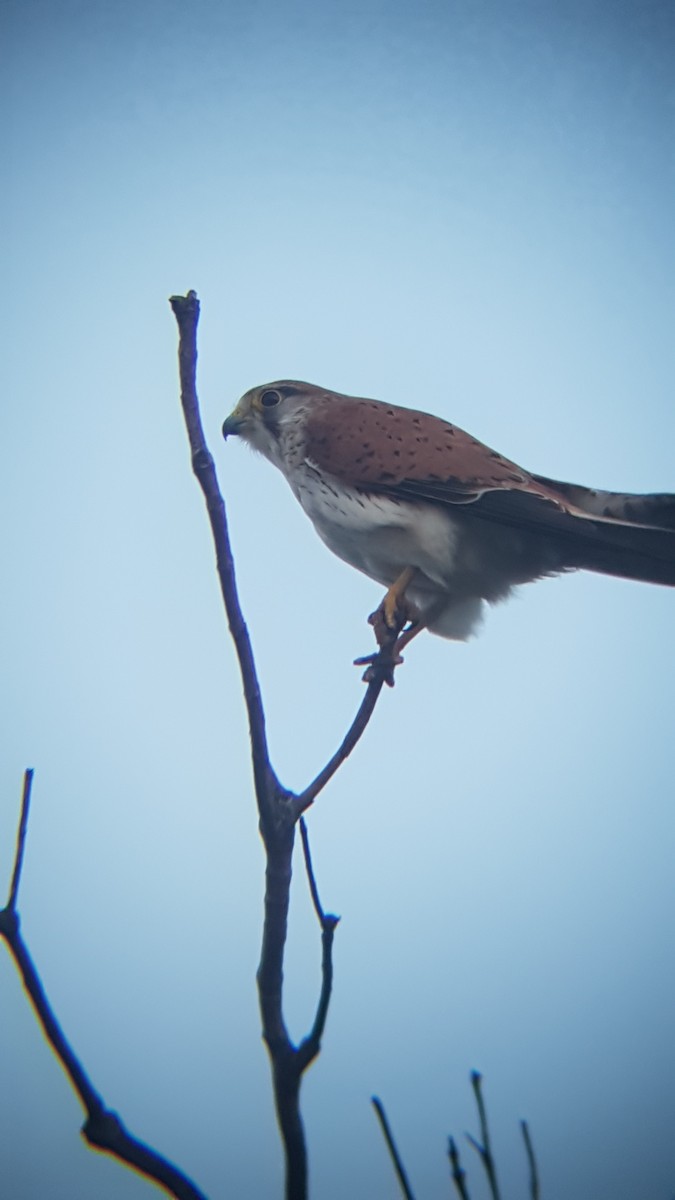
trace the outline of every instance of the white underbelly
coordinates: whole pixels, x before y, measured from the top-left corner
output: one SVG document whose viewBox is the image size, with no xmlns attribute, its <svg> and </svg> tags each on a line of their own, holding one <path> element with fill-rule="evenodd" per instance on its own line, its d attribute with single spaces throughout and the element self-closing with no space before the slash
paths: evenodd
<svg viewBox="0 0 675 1200">
<path fill-rule="evenodd" d="M 393 583 L 405 568 L 415 567 L 416 573 L 406 592 L 432 631 L 444 637 L 464 639 L 477 629 L 484 601 L 494 602 L 506 598 L 514 586 L 560 570 L 562 565 L 546 542 L 525 531 L 476 516 L 464 505 L 455 510 L 427 503 L 401 500 L 385 495 L 363 493 L 328 478 L 305 465 L 288 478 L 293 490 L 322 540 L 336 555 L 387 588 Z"/>
<path fill-rule="evenodd" d="M 444 509 L 402 501 L 383 495 L 362 493 L 324 479 L 308 468 L 294 478 L 292 486 L 299 500 L 323 541 L 336 555 L 385 586 L 390 586 L 406 567 L 414 567 L 421 575 L 417 583 L 445 590 L 451 583 L 459 533 L 453 516 Z"/>
</svg>

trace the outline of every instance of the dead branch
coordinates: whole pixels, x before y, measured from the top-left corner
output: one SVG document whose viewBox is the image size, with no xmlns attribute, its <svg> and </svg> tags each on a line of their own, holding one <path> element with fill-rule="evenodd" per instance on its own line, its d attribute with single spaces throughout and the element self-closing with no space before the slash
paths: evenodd
<svg viewBox="0 0 675 1200">
<path fill-rule="evenodd" d="M 500 1200 L 500 1194 L 496 1174 L 496 1166 L 492 1153 L 487 1116 L 481 1089 L 482 1077 L 479 1071 L 472 1071 L 471 1076 L 471 1081 L 477 1104 L 481 1129 L 482 1144 L 469 1134 L 466 1135 L 469 1142 L 477 1152 L 483 1164 L 485 1170 L 493 1200 Z"/>
<path fill-rule="evenodd" d="M 300 817 L 300 828 L 305 867 L 314 908 L 321 928 L 322 938 L 322 985 L 314 1021 L 310 1033 L 300 1044 L 298 1050 L 299 1060 L 302 1064 L 302 1070 L 306 1069 L 318 1054 L 327 1016 L 333 978 L 332 949 L 334 935 L 339 919 L 336 915 L 325 913 L 321 905 L 311 857 L 308 832 L 304 818 Z"/>
<path fill-rule="evenodd" d="M 379 1123 L 405 1200 L 415 1200 L 406 1172 L 389 1124 L 384 1107 L 378 1096 L 372 1096 L 371 1101 Z"/>
<path fill-rule="evenodd" d="M 521 1120 L 520 1124 L 525 1146 L 529 1170 L 529 1174 L 530 1192 L 531 1200 L 540 1200 L 540 1189 L 537 1164 L 528 1124 L 527 1120 Z"/>
<path fill-rule="evenodd" d="M 21 932 L 17 904 L 26 839 L 33 773 L 30 769 L 25 772 L 21 812 L 12 877 L 7 905 L 0 913 L 0 934 L 4 939 L 19 971 L 25 988 L 44 1033 L 65 1071 L 86 1112 L 82 1133 L 89 1144 L 111 1155 L 157 1183 L 178 1200 L 206 1200 L 205 1196 L 187 1176 L 165 1158 L 129 1133 L 116 1113 L 106 1107 L 75 1054 L 53 1011 Z"/>
<path fill-rule="evenodd" d="M 466 1182 L 466 1173 L 462 1167 L 460 1161 L 458 1149 L 454 1138 L 450 1136 L 448 1139 L 448 1156 L 451 1167 L 451 1176 L 457 1192 L 461 1200 L 470 1200 Z"/>
</svg>

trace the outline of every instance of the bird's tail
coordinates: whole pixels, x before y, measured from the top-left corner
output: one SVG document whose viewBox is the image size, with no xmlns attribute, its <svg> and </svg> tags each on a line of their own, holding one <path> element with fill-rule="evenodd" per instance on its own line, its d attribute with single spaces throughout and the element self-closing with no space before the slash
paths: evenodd
<svg viewBox="0 0 675 1200">
<path fill-rule="evenodd" d="M 566 564 L 569 568 L 580 568 L 642 581 L 675 586 L 675 494 L 629 494 L 601 491 L 538 476 L 533 476 L 560 505 L 552 525 L 556 525 Z"/>
</svg>

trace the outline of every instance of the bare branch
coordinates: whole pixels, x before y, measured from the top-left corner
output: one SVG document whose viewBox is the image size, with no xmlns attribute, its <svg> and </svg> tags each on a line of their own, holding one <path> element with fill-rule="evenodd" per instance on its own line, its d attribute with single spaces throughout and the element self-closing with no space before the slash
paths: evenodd
<svg viewBox="0 0 675 1200">
<path fill-rule="evenodd" d="M 312 863 L 307 826 L 303 816 L 299 820 L 305 866 L 313 905 L 319 922 L 322 927 L 325 919 L 325 914 L 321 904 Z"/>
<path fill-rule="evenodd" d="M 24 853 L 27 826 L 30 807 L 30 799 L 34 772 L 32 768 L 27 768 L 24 774 L 24 781 L 19 828 L 17 834 L 15 858 L 7 906 L 8 910 L 15 911 L 16 907 L 20 882 Z"/>
<path fill-rule="evenodd" d="M 365 731 L 380 695 L 386 676 L 379 670 L 370 681 L 360 706 L 351 725 L 338 749 L 326 765 L 318 774 L 311 784 L 293 799 L 293 806 L 298 815 L 302 814 L 314 801 L 355 747 Z"/>
<path fill-rule="evenodd" d="M 265 841 L 267 859 L 262 948 L 257 980 L 263 1037 L 270 1055 L 275 1106 L 286 1159 L 286 1200 L 307 1200 L 307 1155 L 305 1135 L 300 1109 L 300 1088 L 303 1071 L 318 1051 L 318 1041 L 311 1054 L 304 1047 L 302 1055 L 290 1039 L 283 1014 L 283 967 L 287 928 L 295 826 L 283 824 L 273 827 Z"/>
<path fill-rule="evenodd" d="M 540 1189 L 536 1159 L 527 1121 L 521 1120 L 520 1125 L 525 1145 L 529 1168 L 529 1174 L 530 1192 L 531 1200 L 540 1200 Z"/>
<path fill-rule="evenodd" d="M 333 980 L 332 950 L 335 931 L 339 920 L 337 916 L 328 913 L 322 926 L 322 985 L 314 1022 L 310 1034 L 301 1042 L 298 1053 L 303 1072 L 319 1053 L 328 1012 Z"/>
<path fill-rule="evenodd" d="M 292 872 L 292 857 L 294 838 L 294 827 L 279 831 L 273 842 L 271 838 L 265 843 L 267 853 L 263 932 L 260 962 L 257 973 L 257 981 L 263 1036 L 272 1057 L 278 1052 L 291 1052 L 293 1048 L 288 1034 L 283 1015 L 283 964 L 287 930 L 288 913 Z"/>
<path fill-rule="evenodd" d="M 374 1108 L 401 1187 L 402 1193 L 406 1200 L 415 1200 L 407 1175 L 399 1153 L 381 1100 L 376 1096 L 371 1096 L 371 1102 Z"/>
<path fill-rule="evenodd" d="M 270 789 L 279 786 L 269 761 L 263 705 L 250 639 L 239 601 L 224 501 L 218 485 L 214 461 L 206 445 L 199 409 L 196 385 L 197 348 L 196 341 L 199 312 L 199 302 L 195 291 L 189 291 L 186 296 L 172 296 L 170 302 L 179 327 L 179 363 L 182 405 L 191 451 L 193 470 L 204 495 L 216 552 L 217 569 L 230 630 L 238 657 L 248 715 L 256 791 L 259 806 L 264 809 L 270 804 Z M 270 814 L 261 812 L 263 818 Z"/>
<path fill-rule="evenodd" d="M 448 1155 L 451 1166 L 451 1173 L 452 1179 L 458 1194 L 461 1200 L 470 1200 L 469 1194 L 466 1183 L 466 1173 L 461 1166 L 458 1149 L 453 1137 L 448 1137 Z"/>
<path fill-rule="evenodd" d="M 178 1200 L 205 1200 L 205 1196 L 188 1177 L 166 1159 L 128 1133 L 117 1115 L 107 1108 L 72 1049 L 53 1011 L 20 930 L 20 920 L 15 908 L 26 837 L 31 785 L 33 773 L 30 769 L 25 774 L 23 797 L 16 856 L 8 906 L 0 912 L 0 936 L 4 937 L 43 1031 L 63 1067 L 87 1114 L 82 1132 L 88 1142 L 137 1170 L 160 1185 Z"/>
<path fill-rule="evenodd" d="M 312 864 L 307 827 L 304 818 L 300 817 L 300 827 L 305 865 L 313 904 L 322 930 L 322 985 L 314 1021 L 309 1035 L 303 1040 L 298 1048 L 298 1059 L 301 1071 L 305 1070 L 319 1053 L 327 1016 L 332 988 L 333 975 L 332 950 L 334 934 L 340 918 L 335 915 L 325 913 L 321 905 Z"/>
<path fill-rule="evenodd" d="M 83 1134 L 89 1144 L 119 1159 L 150 1179 L 155 1181 L 178 1200 L 207 1200 L 205 1194 L 180 1170 L 145 1144 L 129 1134 L 117 1114 L 110 1110 L 102 1109 L 97 1113 L 90 1115 L 83 1127 Z"/>
<path fill-rule="evenodd" d="M 468 1140 L 479 1155 L 483 1164 L 488 1180 L 493 1200 L 500 1200 L 500 1194 L 496 1174 L 496 1168 L 491 1148 L 488 1124 L 481 1088 L 482 1077 L 480 1073 L 474 1070 L 471 1074 L 471 1082 L 476 1098 L 481 1128 L 482 1145 L 469 1134 L 466 1135 Z"/>
<path fill-rule="evenodd" d="M 365 730 L 384 683 L 393 683 L 393 651 L 389 646 L 374 657 L 368 673 L 368 688 L 355 718 L 336 753 L 312 783 L 297 796 L 283 787 L 270 763 L 265 727 L 265 716 L 251 642 L 239 602 L 224 502 L 219 487 L 213 459 L 207 448 L 200 417 L 196 386 L 198 299 L 192 290 L 185 297 L 173 296 L 170 301 L 179 329 L 179 358 L 182 404 L 191 451 L 193 469 L 204 495 L 216 550 L 217 567 L 224 603 L 239 662 L 248 714 L 255 789 L 261 832 L 266 852 L 265 910 L 261 953 L 257 979 L 263 1037 L 270 1054 L 276 1110 L 286 1156 L 286 1200 L 304 1200 L 307 1194 L 307 1155 L 299 1103 L 302 1073 L 318 1053 L 326 1021 L 333 979 L 332 947 L 337 918 L 322 912 L 304 827 L 302 832 L 306 866 L 313 900 L 322 931 L 322 987 L 311 1032 L 297 1048 L 291 1043 L 283 1013 L 283 967 L 287 930 L 295 824 L 351 752 Z"/>
<path fill-rule="evenodd" d="M 286 1193 L 288 1200 L 304 1200 L 307 1193 L 307 1159 L 304 1133 L 299 1106 L 300 1071 L 295 1048 L 290 1040 L 283 1015 L 283 966 L 287 929 L 296 813 L 290 803 L 290 793 L 282 787 L 270 763 L 261 693 L 250 639 L 239 601 L 224 502 L 219 488 L 214 463 L 206 445 L 199 410 L 196 386 L 198 299 L 192 290 L 185 297 L 173 296 L 170 301 L 179 329 L 179 360 L 182 404 L 191 451 L 193 469 L 205 498 L 216 551 L 217 567 L 226 613 L 238 658 L 249 720 L 252 761 L 260 828 L 266 852 L 265 910 L 261 954 L 257 980 L 263 1037 L 270 1055 L 276 1111 L 286 1157 Z"/>
</svg>

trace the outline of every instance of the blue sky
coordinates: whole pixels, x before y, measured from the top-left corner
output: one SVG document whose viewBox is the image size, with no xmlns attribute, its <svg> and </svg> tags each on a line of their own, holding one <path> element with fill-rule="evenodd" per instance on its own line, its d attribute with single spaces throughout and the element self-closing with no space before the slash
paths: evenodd
<svg viewBox="0 0 675 1200">
<path fill-rule="evenodd" d="M 262 872 L 238 676 L 221 609 L 206 518 L 190 467 L 177 399 L 174 326 L 166 297 L 194 286 L 202 299 L 199 382 L 204 418 L 227 503 L 241 591 L 263 681 L 274 762 L 287 785 L 302 787 L 333 751 L 363 693 L 352 659 L 371 645 L 365 618 L 379 600 L 378 588 L 327 553 L 276 471 L 218 433 L 238 394 L 262 381 L 293 377 L 438 412 L 535 472 L 619 490 L 673 490 L 673 6 L 663 3 L 299 3 L 7 2 L 2 6 L 4 147 L 10 182 L 3 196 L 2 493 L 3 535 L 0 871 L 8 880 L 23 768 L 37 769 L 22 901 L 23 927 L 59 1016 L 105 1097 L 137 1133 L 177 1159 L 208 1194 L 280 1195 L 281 1165 L 253 983 L 260 938 Z M 443 1139 L 476 1126 L 467 1074 L 482 1069 L 505 1192 L 524 1196 L 527 1176 L 516 1121 L 529 1118 L 548 1200 L 670 1200 L 675 1190 L 674 884 L 672 591 L 578 574 L 531 587 L 490 613 L 481 637 L 463 647 L 420 636 L 358 750 L 309 816 L 323 904 L 342 915 L 335 951 L 336 984 L 322 1056 L 303 1086 L 314 1196 L 398 1195 L 367 1098 L 382 1095 L 420 1198 L 449 1195 Z M 150 1186 L 81 1146 L 79 1108 L 37 1030 L 10 964 L 0 960 L 1 1165 L 15 1200 L 146 1197 Z M 287 977 L 289 1022 L 299 1037 L 313 1014 L 321 955 L 301 870 L 295 881 Z M 473 1196 L 485 1194 L 467 1150 Z"/>
</svg>

